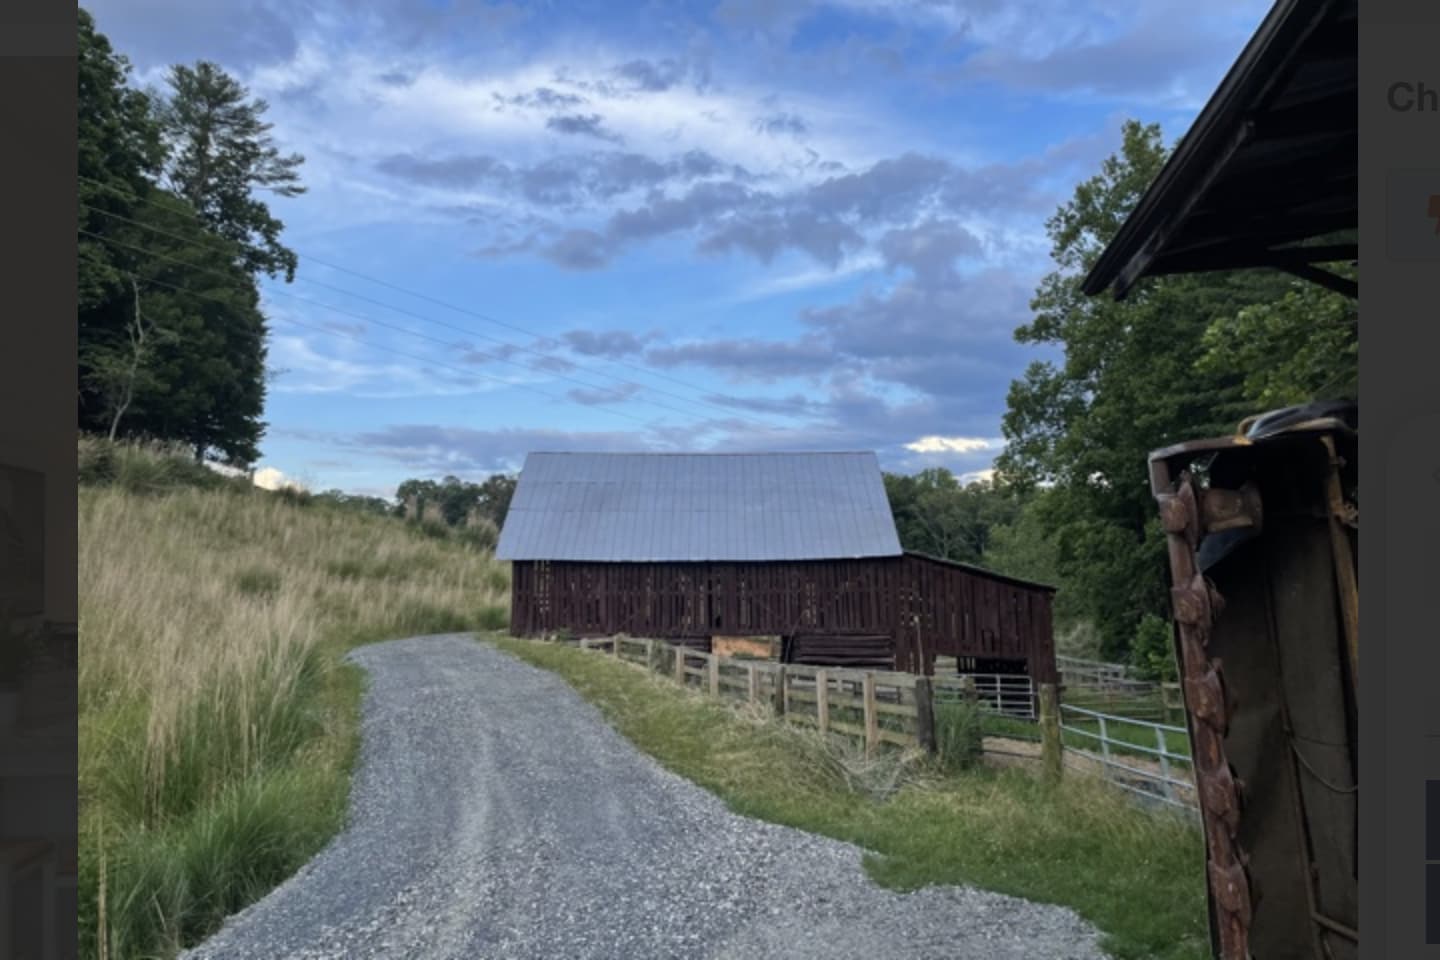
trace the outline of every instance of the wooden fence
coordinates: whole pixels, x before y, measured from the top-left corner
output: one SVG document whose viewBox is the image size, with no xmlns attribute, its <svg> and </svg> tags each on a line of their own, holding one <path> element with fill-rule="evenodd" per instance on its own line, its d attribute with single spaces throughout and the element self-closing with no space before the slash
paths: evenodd
<svg viewBox="0 0 1440 960">
<path fill-rule="evenodd" d="M 582 648 L 598 650 L 672 678 L 675 682 L 718 698 L 765 704 L 789 721 L 812 726 L 824 733 L 843 735 L 862 743 L 867 754 L 873 754 L 882 744 L 925 749 L 934 748 L 934 712 L 929 678 L 905 673 L 828 668 L 724 656 L 660 640 L 620 637 L 581 640 Z"/>
<path fill-rule="evenodd" d="M 995 674 L 989 696 L 975 675 L 930 678 L 904 673 L 817 667 L 722 655 L 657 639 L 619 637 L 581 640 L 579 645 L 637 665 L 718 699 L 765 704 L 787 720 L 855 739 L 870 756 L 883 746 L 935 749 L 935 707 L 950 702 L 969 702 L 987 714 L 1019 721 L 1035 735 L 1007 731 L 993 735 L 1003 741 L 1029 742 L 1031 752 L 1012 752 L 986 744 L 985 753 L 1039 760 L 1047 772 L 1058 774 L 1061 769 L 1102 777 L 1121 789 L 1150 801 L 1195 813 L 1197 806 L 1186 729 L 1059 703 L 1053 686 L 1029 684 L 1028 678 Z"/>
</svg>

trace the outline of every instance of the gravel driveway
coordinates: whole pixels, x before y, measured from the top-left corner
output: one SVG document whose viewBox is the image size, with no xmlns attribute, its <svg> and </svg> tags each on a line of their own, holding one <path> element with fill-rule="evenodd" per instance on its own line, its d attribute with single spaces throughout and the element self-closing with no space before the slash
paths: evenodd
<svg viewBox="0 0 1440 960">
<path fill-rule="evenodd" d="M 1094 930 L 1068 910 L 965 888 L 945 887 L 898 895 L 868 881 L 857 847 L 731 814 L 715 796 L 664 770 L 608 726 L 564 681 L 460 634 L 397 641 L 361 648 L 350 655 L 370 673 L 350 826 L 293 878 L 231 921 L 188 958 L 539 958 L 641 960 L 652 958 L 974 958 L 986 960 L 1102 960 Z"/>
</svg>

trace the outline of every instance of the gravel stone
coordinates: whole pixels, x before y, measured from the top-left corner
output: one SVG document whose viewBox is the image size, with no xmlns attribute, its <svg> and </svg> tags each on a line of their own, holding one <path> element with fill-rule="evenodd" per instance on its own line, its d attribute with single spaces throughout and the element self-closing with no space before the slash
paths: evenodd
<svg viewBox="0 0 1440 960">
<path fill-rule="evenodd" d="M 363 646 L 349 655 L 371 675 L 363 707 L 361 754 L 352 788 L 350 824 L 326 849 L 271 894 L 234 917 L 209 941 L 181 956 L 190 960 L 319 960 L 493 958 L 500 960 L 723 960 L 875 960 L 888 957 L 909 960 L 1105 960 L 1097 931 L 1070 910 L 963 887 L 930 887 L 909 894 L 883 890 L 864 875 L 861 848 L 733 814 L 713 794 L 665 770 L 618 734 L 564 681 L 464 635 L 441 635 Z"/>
</svg>

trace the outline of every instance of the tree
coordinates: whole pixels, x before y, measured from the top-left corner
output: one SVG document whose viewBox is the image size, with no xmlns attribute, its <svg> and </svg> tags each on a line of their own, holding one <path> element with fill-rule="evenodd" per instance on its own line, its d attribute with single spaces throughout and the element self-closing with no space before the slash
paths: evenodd
<svg viewBox="0 0 1440 960">
<path fill-rule="evenodd" d="M 1279 300 L 1246 307 L 1234 315 L 1219 318 L 1207 329 L 1203 338 L 1204 352 L 1197 362 L 1197 370 L 1204 376 L 1235 367 L 1245 372 L 1242 387 L 1244 397 L 1258 408 L 1268 409 L 1304 403 L 1311 400 L 1358 399 L 1358 319 L 1356 302 L 1347 297 L 1308 281 L 1294 280 Z M 1336 271 L 1354 277 L 1354 270 L 1341 267 Z"/>
<path fill-rule="evenodd" d="M 126 85 L 131 68 L 126 58 L 114 52 L 106 37 L 96 31 L 92 16 L 83 8 L 78 10 L 78 85 L 77 160 L 79 212 L 78 265 L 79 320 L 82 331 L 97 319 L 97 310 L 129 294 L 122 269 L 115 263 L 116 252 L 94 236 L 109 236 L 120 223 L 116 216 L 131 217 L 150 192 L 163 155 L 159 127 L 152 116 L 150 99 Z"/>
<path fill-rule="evenodd" d="M 164 169 L 165 182 L 176 194 L 187 200 L 211 229 L 238 247 L 241 265 L 250 273 L 283 274 L 288 282 L 293 279 L 298 257 L 278 240 L 284 226 L 254 194 L 258 190 L 289 198 L 305 192 L 297 172 L 304 159 L 297 153 L 282 155 L 270 134 L 273 125 L 261 120 L 269 105 L 262 99 L 249 100 L 247 89 L 214 64 L 200 60 L 194 67 L 174 65 L 169 76 L 170 95 L 159 108 L 160 124 L 169 153 Z"/>
<path fill-rule="evenodd" d="M 957 561 L 979 563 L 988 549 L 993 528 L 1012 519 L 1018 510 L 1018 502 L 1006 491 L 989 482 L 973 482 L 965 485 L 946 468 L 930 468 L 912 476 L 885 473 L 883 478 L 902 547 L 906 549 Z"/>
<path fill-rule="evenodd" d="M 1001 476 L 1023 488 L 1044 483 L 1054 487 L 1036 516 L 1055 543 L 1057 567 L 1064 584 L 1100 631 L 1105 655 L 1123 659 L 1144 614 L 1167 612 L 1164 545 L 1147 479 L 1147 452 L 1170 443 L 1227 432 L 1254 409 L 1245 389 L 1247 371 L 1232 363 L 1201 364 L 1206 334 L 1220 318 L 1237 316 L 1248 305 L 1279 301 L 1288 286 L 1280 274 L 1253 272 L 1166 277 L 1144 281 L 1123 301 L 1083 295 L 1080 282 L 1167 158 L 1157 125 L 1125 124 L 1121 149 L 1046 222 L 1057 268 L 1043 280 L 1032 302 L 1033 320 L 1015 331 L 1018 342 L 1062 346 L 1063 361 L 1033 363 L 1010 388 L 1003 427 L 1008 446 L 996 463 Z"/>
<path fill-rule="evenodd" d="M 454 476 L 446 476 L 441 481 L 409 479 L 398 486 L 396 496 L 400 504 L 399 512 L 404 513 L 404 505 L 412 495 L 418 499 L 423 510 L 425 504 L 437 505 L 445 523 L 452 528 L 464 525 L 473 510 L 497 528 L 503 525 L 518 479 L 512 474 L 495 474 L 478 484 L 468 482 Z"/>
<path fill-rule="evenodd" d="M 236 250 L 200 223 L 186 202 L 158 189 L 136 213 L 135 221 L 115 230 L 112 240 L 126 272 L 138 285 L 146 324 L 165 333 L 148 343 L 126 418 L 125 432 L 188 443 L 200 459 L 215 450 L 232 464 L 245 467 L 259 458 L 258 444 L 264 433 L 266 327 L 253 277 L 237 265 Z M 81 426 L 106 431 L 110 424 L 100 384 L 113 381 L 114 358 L 127 355 L 133 306 L 118 303 L 110 309 L 111 316 L 86 334 L 81 341 L 82 368 L 92 391 L 81 412 Z M 97 359 L 107 368 L 96 369 Z"/>
<path fill-rule="evenodd" d="M 133 404 L 137 390 L 153 387 L 156 381 L 151 368 L 151 360 L 157 345 L 172 339 L 175 334 L 147 316 L 143 309 L 139 284 L 133 275 L 128 278 L 133 292 L 133 315 L 126 329 L 126 341 L 120 349 L 100 344 L 87 344 L 88 380 L 100 396 L 104 411 L 109 420 L 108 439 L 114 441 L 123 417 Z"/>
<path fill-rule="evenodd" d="M 498 528 L 503 528 L 519 478 L 515 474 L 498 473 L 490 476 L 479 485 L 478 504 L 483 514 Z"/>
</svg>

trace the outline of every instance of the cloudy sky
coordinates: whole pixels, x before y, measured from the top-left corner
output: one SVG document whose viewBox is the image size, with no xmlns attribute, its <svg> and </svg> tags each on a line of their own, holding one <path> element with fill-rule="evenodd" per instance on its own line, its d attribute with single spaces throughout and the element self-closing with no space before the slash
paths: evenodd
<svg viewBox="0 0 1440 960">
<path fill-rule="evenodd" d="M 160 84 L 170 63 L 215 60 L 267 101 L 279 144 L 304 154 L 305 196 L 271 203 L 302 263 L 295 284 L 267 284 L 273 375 L 262 464 L 313 486 L 387 495 L 407 476 L 482 475 L 519 466 L 527 450 L 876 450 L 887 469 L 909 471 L 940 464 L 965 475 L 987 470 L 997 451 L 1008 383 L 1045 352 L 1012 342 L 1037 281 L 1050 267 L 1043 222 L 1117 145 L 1123 119 L 1160 122 L 1170 140 L 1180 136 L 1264 15 L 1264 0 L 708 0 L 691 3 L 513 3 L 365 0 L 332 3 L 222 0 L 91 0 L 98 26 L 134 64 L 138 84 Z"/>
</svg>

